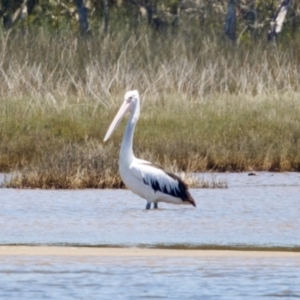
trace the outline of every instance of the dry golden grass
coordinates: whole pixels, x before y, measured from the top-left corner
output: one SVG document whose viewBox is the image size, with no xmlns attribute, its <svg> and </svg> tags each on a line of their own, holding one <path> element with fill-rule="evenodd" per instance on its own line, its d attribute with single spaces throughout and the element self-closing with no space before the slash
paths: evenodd
<svg viewBox="0 0 300 300">
<path fill-rule="evenodd" d="M 227 188 L 227 182 L 224 180 L 218 179 L 216 175 L 210 177 L 210 179 L 203 177 L 199 177 L 199 175 L 182 172 L 178 174 L 185 182 L 189 187 L 196 188 Z"/>
<path fill-rule="evenodd" d="M 115 150 L 110 146 L 105 147 L 97 142 L 88 142 L 83 145 L 62 145 L 61 151 L 53 152 L 50 151 L 20 171 L 13 172 L 9 179 L 3 182 L 3 186 L 17 188 L 29 188 L 58 189 L 106 188 L 125 188 L 118 173 L 117 164 L 118 155 Z M 213 177 L 211 180 L 200 178 L 191 174 L 181 172 L 178 174 L 191 188 L 227 188 L 226 182 L 220 181 Z"/>
<path fill-rule="evenodd" d="M 0 52 L 0 171 L 18 171 L 8 186 L 21 187 L 59 188 L 123 187 L 117 172 L 118 153 L 124 127 L 117 131 L 106 146 L 102 142 L 104 135 L 123 97 L 125 91 L 129 89 L 139 89 L 142 99 L 142 110 L 135 136 L 135 147 L 136 156 L 158 163 L 168 170 L 178 172 L 267 170 L 272 171 L 300 171 L 300 142 L 299 106 L 300 84 L 300 55 L 297 39 L 285 47 L 272 48 L 265 44 L 231 46 L 212 38 L 200 36 L 195 32 L 180 32 L 175 37 L 168 34 L 160 35 L 142 30 L 133 34 L 125 30 L 106 37 L 96 36 L 86 39 L 80 39 L 72 34 L 50 35 L 42 31 L 22 36 L 11 34 L 1 34 Z M 208 183 L 212 188 L 216 183 Z"/>
<path fill-rule="evenodd" d="M 250 95 L 278 95 L 283 92 L 292 91 L 299 92 L 300 83 L 299 79 L 300 67 L 299 41 L 294 40 L 282 49 L 258 42 L 248 46 L 243 44 L 233 47 L 214 38 L 200 36 L 198 31 L 183 31 L 174 36 L 168 34 L 160 35 L 142 29 L 134 34 L 125 30 L 107 37 L 97 36 L 86 39 L 81 39 L 70 33 L 50 35 L 41 30 L 35 34 L 20 35 L 16 34 L 2 34 L 0 46 L 0 97 L 30 97 L 31 101 L 28 110 L 50 106 L 59 112 L 71 99 L 77 103 L 93 106 L 96 111 L 100 107 L 110 107 L 127 89 L 138 88 L 150 102 L 163 102 L 168 95 L 180 95 L 180 100 L 193 98 L 200 102 L 207 95 L 224 93 Z"/>
<path fill-rule="evenodd" d="M 50 149 L 40 157 L 34 159 L 31 164 L 21 170 L 13 174 L 11 180 L 6 183 L 6 187 L 27 188 L 36 187 L 50 189 L 58 189 L 99 188 L 123 188 L 124 186 L 118 175 L 117 166 L 117 157 L 110 157 L 112 148 L 108 146 L 105 148 L 101 144 L 94 142 L 87 142 L 82 145 L 69 144 L 63 145 L 55 149 Z"/>
</svg>

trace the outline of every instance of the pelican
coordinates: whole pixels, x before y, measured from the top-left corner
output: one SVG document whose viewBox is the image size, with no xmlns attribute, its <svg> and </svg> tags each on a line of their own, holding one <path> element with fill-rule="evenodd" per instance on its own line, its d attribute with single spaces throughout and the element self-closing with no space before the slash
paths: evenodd
<svg viewBox="0 0 300 300">
<path fill-rule="evenodd" d="M 159 166 L 145 160 L 139 159 L 134 156 L 133 149 L 133 138 L 135 127 L 139 117 L 140 111 L 140 101 L 139 94 L 137 90 L 125 92 L 124 101 L 117 114 L 111 124 L 104 138 L 104 142 L 108 140 L 114 131 L 123 119 L 127 112 L 130 112 L 130 116 L 126 127 L 121 146 L 119 157 L 119 173 L 124 183 L 131 191 L 147 201 L 146 209 L 150 209 L 153 202 L 154 204 L 154 208 L 158 208 L 158 202 L 164 202 L 178 204 L 189 204 L 195 206 L 197 206 L 193 198 L 190 194 L 187 186 L 177 175 L 167 172 Z"/>
</svg>

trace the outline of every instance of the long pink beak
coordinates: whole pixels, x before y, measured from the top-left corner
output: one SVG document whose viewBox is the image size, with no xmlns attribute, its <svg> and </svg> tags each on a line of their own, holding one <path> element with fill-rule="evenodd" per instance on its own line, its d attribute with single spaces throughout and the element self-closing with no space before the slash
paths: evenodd
<svg viewBox="0 0 300 300">
<path fill-rule="evenodd" d="M 114 131 L 118 126 L 124 117 L 127 112 L 129 111 L 130 105 L 131 103 L 125 100 L 119 110 L 117 114 L 111 124 L 104 138 L 104 142 L 106 142 L 110 137 Z"/>
</svg>

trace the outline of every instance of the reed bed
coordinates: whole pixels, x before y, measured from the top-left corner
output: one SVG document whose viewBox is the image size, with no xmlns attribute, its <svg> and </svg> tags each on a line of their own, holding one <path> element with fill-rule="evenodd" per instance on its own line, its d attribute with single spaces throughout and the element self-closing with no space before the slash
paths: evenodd
<svg viewBox="0 0 300 300">
<path fill-rule="evenodd" d="M 288 45 L 275 48 L 264 44 L 231 46 L 212 37 L 202 37 L 193 32 L 180 32 L 175 36 L 167 33 L 163 35 L 142 30 L 134 33 L 125 31 L 105 36 L 95 36 L 83 39 L 69 33 L 48 34 L 42 30 L 22 35 L 14 34 L 1 34 L 0 47 L 0 170 L 16 174 L 6 186 L 15 187 L 63 188 L 94 188 L 122 187 L 117 169 L 118 153 L 124 127 L 120 128 L 106 145 L 102 143 L 103 137 L 121 102 L 125 91 L 131 89 L 139 89 L 142 100 L 142 112 L 136 131 L 134 148 L 137 156 L 150 160 L 176 172 L 231 171 L 263 170 L 270 171 L 300 171 L 299 145 L 300 141 L 299 127 L 300 53 L 297 39 Z"/>
</svg>

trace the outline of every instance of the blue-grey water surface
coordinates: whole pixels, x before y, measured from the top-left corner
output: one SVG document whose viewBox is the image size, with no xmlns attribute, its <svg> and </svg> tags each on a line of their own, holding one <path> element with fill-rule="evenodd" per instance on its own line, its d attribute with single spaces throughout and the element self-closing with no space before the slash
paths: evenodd
<svg viewBox="0 0 300 300">
<path fill-rule="evenodd" d="M 94 245 L 123 245 L 127 246 L 144 245 L 172 245 L 177 244 L 197 246 L 206 245 L 233 245 L 278 246 L 291 247 L 300 246 L 300 174 L 296 173 L 258 173 L 258 176 L 248 176 L 244 173 L 238 174 L 218 174 L 216 179 L 224 179 L 228 184 L 228 189 L 192 189 L 191 192 L 197 202 L 197 208 L 190 206 L 179 206 L 161 203 L 158 210 L 145 211 L 146 202 L 128 190 L 31 190 L 1 189 L 0 209 L 0 244 L 71 244 Z"/>
<path fill-rule="evenodd" d="M 295 299 L 300 298 L 300 259 L 294 258 L 238 258 L 232 257 L 224 258 L 178 258 L 142 257 L 138 258 L 64 257 L 0 257 L 0 299 L 20 300 L 45 299 L 279 299 Z"/>
<path fill-rule="evenodd" d="M 160 210 L 145 211 L 145 201 L 127 190 L 93 190 L 59 191 L 0 189 L 0 244 L 66 244 L 91 245 L 152 246 L 169 245 L 186 246 L 221 245 L 225 246 L 239 245 L 247 247 L 300 247 L 300 173 L 258 173 L 258 176 L 249 176 L 245 173 L 238 174 L 218 174 L 216 178 L 228 181 L 228 189 L 192 189 L 191 192 L 197 203 L 197 208 L 164 204 L 160 204 Z M 174 299 L 300 299 L 300 258 L 286 257 L 185 257 L 100 257 L 0 256 L 0 299 Z"/>
</svg>

